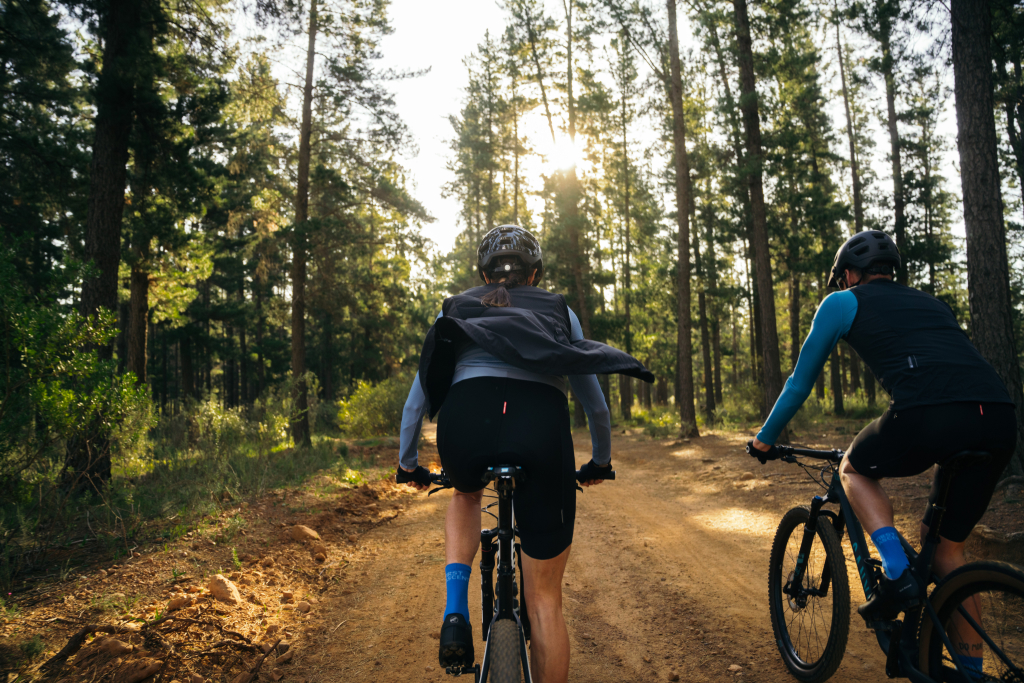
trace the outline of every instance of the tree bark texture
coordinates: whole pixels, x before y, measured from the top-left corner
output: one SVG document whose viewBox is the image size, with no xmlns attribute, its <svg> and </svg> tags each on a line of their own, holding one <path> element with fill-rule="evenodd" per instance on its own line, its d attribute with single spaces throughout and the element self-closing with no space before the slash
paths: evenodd
<svg viewBox="0 0 1024 683">
<path fill-rule="evenodd" d="M 299 146 L 299 158 L 295 210 L 295 223 L 291 272 L 292 294 L 291 337 L 294 414 L 292 432 L 295 447 L 307 447 L 311 445 L 311 438 L 308 411 L 308 389 L 304 380 L 305 370 L 305 318 L 306 246 L 305 232 L 308 215 L 309 174 L 311 151 L 311 131 L 313 79 L 317 25 L 317 0 L 310 0 L 307 56 Z"/>
<path fill-rule="evenodd" d="M 829 363 L 830 367 L 830 390 L 832 394 L 834 414 L 838 416 L 845 414 L 844 401 L 841 372 L 841 362 L 838 344 L 832 350 Z"/>
<path fill-rule="evenodd" d="M 864 222 L 862 191 L 853 125 L 853 121 L 851 113 L 850 100 L 845 71 L 845 59 L 842 46 L 839 25 L 837 21 L 836 30 L 837 49 L 846 120 L 846 128 L 849 145 L 854 211 L 855 231 L 859 233 L 863 230 Z"/>
<path fill-rule="evenodd" d="M 1016 405 L 1018 424 L 1017 450 L 1007 470 L 1019 475 L 1024 467 L 1024 401 L 1013 329 L 1013 319 L 999 170 L 994 112 L 991 49 L 991 20 L 988 3 L 983 0 L 952 0 L 950 4 L 952 20 L 952 55 L 955 84 L 955 97 L 966 237 L 972 339 L 978 349 L 1000 376 Z"/>
<path fill-rule="evenodd" d="M 128 355 L 127 370 L 135 374 L 137 385 L 144 385 L 147 381 L 147 358 L 148 328 L 149 322 L 148 309 L 149 274 L 141 263 L 136 263 L 132 265 L 130 277 L 130 294 L 127 349 Z"/>
<path fill-rule="evenodd" d="M 741 84 L 741 96 L 740 101 L 746 134 L 747 178 L 750 190 L 753 225 L 752 244 L 754 256 L 760 312 L 761 342 L 764 364 L 763 371 L 766 408 L 773 406 L 782 389 L 782 377 L 781 373 L 771 265 L 768 240 L 762 178 L 762 151 L 757 96 L 754 77 L 752 47 L 746 0 L 733 0 L 736 22 Z"/>
<path fill-rule="evenodd" d="M 903 255 L 907 253 L 905 203 L 902 173 L 901 152 L 901 145 L 895 101 L 896 97 L 896 87 L 891 48 L 892 19 L 886 9 L 879 13 L 880 44 L 882 53 L 881 65 L 885 84 L 887 109 L 887 120 L 890 143 L 891 166 L 893 181 L 894 229 L 897 246 Z M 907 283 L 908 270 L 905 263 L 903 267 L 897 270 L 897 281 L 903 284 Z"/>
<path fill-rule="evenodd" d="M 117 278 L 121 249 L 121 233 L 125 194 L 129 141 L 133 121 L 136 66 L 143 45 L 142 8 L 145 3 L 138 0 L 110 0 L 100 18 L 103 36 L 103 64 L 96 88 L 95 133 L 90 171 L 90 190 L 86 217 L 85 258 L 95 264 L 99 273 L 82 284 L 82 314 L 89 316 L 97 314 L 101 308 L 117 310 Z M 100 351 L 105 358 L 110 358 L 113 350 L 108 347 Z"/>
<path fill-rule="evenodd" d="M 691 194 L 689 162 L 686 147 L 686 130 L 682 98 L 682 87 L 675 0 L 667 0 L 669 23 L 670 94 L 673 116 L 673 134 L 678 234 L 677 239 L 677 354 L 679 389 L 676 395 L 677 407 L 679 411 L 683 437 L 698 437 L 694 396 L 690 306 L 689 208 Z"/>
<path fill-rule="evenodd" d="M 192 342 L 189 333 L 190 328 L 186 327 L 179 341 L 179 351 L 181 371 L 181 394 L 183 400 L 192 399 L 196 397 L 195 386 L 195 381 L 192 352 Z"/>
<path fill-rule="evenodd" d="M 705 400 L 704 404 L 705 424 L 708 428 L 714 423 L 716 408 L 713 375 L 713 368 L 710 345 L 710 335 L 708 319 L 705 287 L 706 281 L 706 272 L 702 266 L 699 239 L 699 231 L 695 229 L 693 243 L 694 263 L 701 285 L 698 290 L 698 310 L 701 340 Z"/>
</svg>

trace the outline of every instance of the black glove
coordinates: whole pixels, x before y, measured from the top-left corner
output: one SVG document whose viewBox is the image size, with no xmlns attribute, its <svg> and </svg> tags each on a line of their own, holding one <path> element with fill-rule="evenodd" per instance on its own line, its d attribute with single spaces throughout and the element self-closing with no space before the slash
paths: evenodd
<svg viewBox="0 0 1024 683">
<path fill-rule="evenodd" d="M 592 460 L 581 467 L 577 479 L 581 482 L 606 479 L 612 470 L 611 463 L 603 466 L 596 465 Z"/>
<path fill-rule="evenodd" d="M 397 467 L 396 478 L 396 483 L 414 483 L 426 486 L 430 486 L 432 482 L 430 478 L 430 471 L 421 466 L 417 466 L 417 468 L 411 472 L 406 471 L 401 467 Z"/>
<path fill-rule="evenodd" d="M 752 440 L 747 443 L 746 449 L 747 453 L 753 457 L 757 458 L 762 465 L 765 464 L 769 460 L 774 460 L 779 459 L 781 455 L 775 445 L 770 446 L 768 451 L 762 451 L 754 447 Z"/>
</svg>

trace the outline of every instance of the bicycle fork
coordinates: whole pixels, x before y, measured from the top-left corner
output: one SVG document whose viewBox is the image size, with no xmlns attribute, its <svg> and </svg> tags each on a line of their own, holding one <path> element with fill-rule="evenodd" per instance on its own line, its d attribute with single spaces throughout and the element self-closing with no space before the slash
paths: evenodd
<svg viewBox="0 0 1024 683">
<path fill-rule="evenodd" d="M 818 519 L 821 515 L 821 509 L 824 503 L 828 502 L 826 498 L 817 495 L 812 499 L 810 514 L 805 526 L 795 569 L 791 580 L 784 588 L 783 592 L 791 596 L 801 608 L 806 606 L 807 596 L 826 597 L 831 581 L 830 569 L 826 563 L 822 570 L 821 584 L 817 589 L 807 588 L 802 588 L 803 580 L 816 531 Z"/>
</svg>

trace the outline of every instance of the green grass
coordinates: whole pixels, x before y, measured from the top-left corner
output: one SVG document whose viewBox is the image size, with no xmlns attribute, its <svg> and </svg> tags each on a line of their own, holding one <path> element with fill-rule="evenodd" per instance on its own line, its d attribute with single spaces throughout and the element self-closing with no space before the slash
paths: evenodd
<svg viewBox="0 0 1024 683">
<path fill-rule="evenodd" d="M 46 572 L 53 578 L 67 577 L 78 563 L 84 537 L 93 562 L 97 553 L 116 562 L 127 555 L 128 549 L 157 539 L 166 546 L 185 537 L 191 531 L 212 537 L 219 543 L 231 543 L 248 524 L 243 514 L 236 514 L 217 527 L 204 524 L 204 518 L 218 518 L 223 509 L 236 508 L 242 500 L 260 496 L 273 489 L 302 486 L 319 473 L 329 473 L 348 486 L 365 483 L 367 463 L 349 457 L 345 443 L 316 434 L 311 448 L 297 449 L 286 447 L 277 418 L 253 411 L 223 410 L 207 402 L 188 414 L 167 418 L 150 434 L 148 446 L 114 462 L 113 477 L 108 487 L 73 499 L 66 498 L 57 483 L 57 472 L 42 472 L 0 501 L 0 542 L 0 584 L 5 592 L 21 577 Z M 55 565 L 39 547 L 68 550 Z"/>
</svg>

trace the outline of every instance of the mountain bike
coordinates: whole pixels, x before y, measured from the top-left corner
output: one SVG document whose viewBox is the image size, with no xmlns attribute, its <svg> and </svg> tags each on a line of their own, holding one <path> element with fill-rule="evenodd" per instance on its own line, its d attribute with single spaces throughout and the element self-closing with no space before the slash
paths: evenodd
<svg viewBox="0 0 1024 683">
<path fill-rule="evenodd" d="M 939 579 L 931 571 L 947 496 L 956 472 L 993 456 L 983 452 L 964 451 L 937 469 L 935 486 L 927 504 L 932 508 L 931 524 L 920 554 L 900 535 L 914 577 L 923 588 L 936 584 L 929 597 L 902 611 L 903 619 L 866 621 L 886 656 L 887 677 L 905 677 L 916 683 L 972 683 L 978 681 L 1024 682 L 1024 570 L 1004 562 L 974 561 Z M 866 600 L 877 590 L 882 573 L 881 562 L 871 556 L 863 530 L 842 487 L 838 471 L 845 452 L 779 446 L 782 461 L 802 466 L 827 493 L 814 497 L 809 507 L 797 507 L 787 512 L 780 523 L 771 548 L 769 572 L 769 610 L 776 643 L 787 668 L 796 679 L 808 683 L 821 683 L 835 673 L 845 653 L 850 623 L 850 587 L 841 539 L 847 533 Z M 984 660 L 981 671 L 971 668 L 964 657 L 965 649 Z M 813 459 L 820 462 L 810 465 L 800 459 Z M 823 508 L 827 505 L 838 505 L 838 511 Z"/>
<path fill-rule="evenodd" d="M 455 676 L 472 675 L 474 683 L 532 683 L 527 643 L 530 639 L 530 627 L 522 575 L 522 554 L 514 519 L 512 496 L 516 484 L 525 482 L 528 475 L 523 467 L 500 465 L 486 469 L 482 479 L 485 484 L 493 483 L 494 493 L 484 494 L 494 500 L 483 507 L 483 511 L 496 519 L 497 527 L 481 530 L 481 547 L 482 631 L 486 643 L 481 663 L 468 666 L 446 668 L 447 673 Z M 452 485 L 443 472 L 431 475 L 431 481 L 438 485 L 429 495 Z M 605 473 L 604 479 L 615 479 L 615 470 Z M 498 507 L 497 516 L 489 510 L 494 506 Z M 580 481 L 580 472 L 576 471 L 576 478 Z"/>
</svg>

